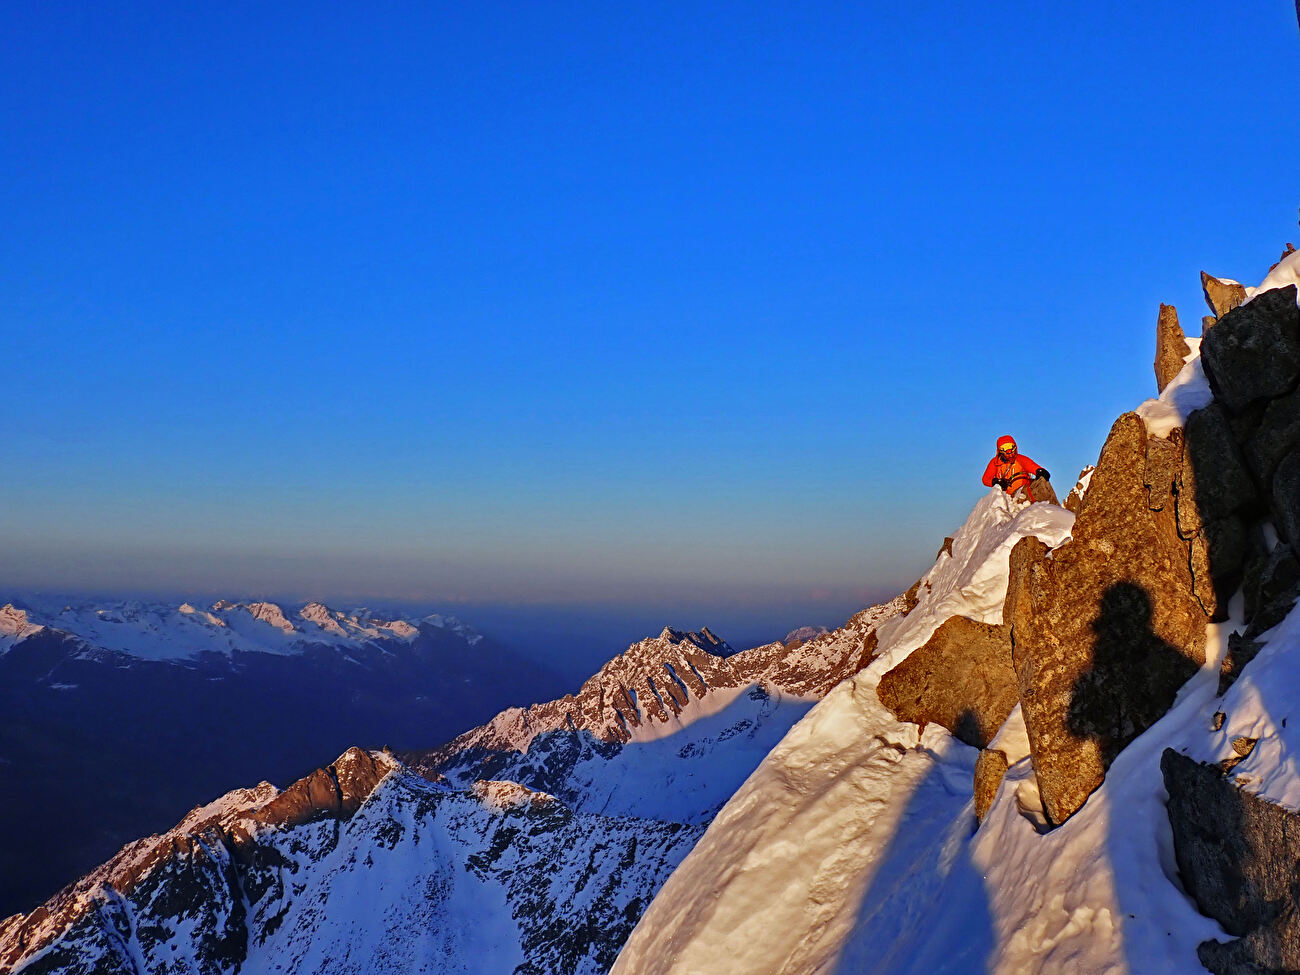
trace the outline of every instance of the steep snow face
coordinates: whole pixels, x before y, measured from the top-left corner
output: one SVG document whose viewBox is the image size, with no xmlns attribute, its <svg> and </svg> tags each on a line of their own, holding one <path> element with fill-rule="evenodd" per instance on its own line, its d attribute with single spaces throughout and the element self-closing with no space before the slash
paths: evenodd
<svg viewBox="0 0 1300 975">
<path fill-rule="evenodd" d="M 832 972 L 893 971 L 905 963 L 906 930 L 951 923 L 928 908 L 936 897 L 947 896 L 944 878 L 955 873 L 981 884 L 966 848 L 973 823 L 971 780 L 976 752 L 934 725 L 924 730 L 898 721 L 880 704 L 874 689 L 881 676 L 923 643 L 953 614 L 991 623 L 1000 622 L 1007 581 L 1009 551 L 1020 538 L 1033 534 L 1054 547 L 1068 538 L 1074 516 L 1051 504 L 1019 505 L 996 489 L 983 497 L 919 586 L 915 609 L 882 623 L 877 631 L 880 653 L 864 671 L 837 686 L 786 735 L 715 818 L 701 841 L 665 885 L 621 953 L 613 971 L 641 975 L 667 973 Z M 946 956 L 913 942 L 933 970 L 968 972 L 980 945 L 948 942 Z"/>
<path fill-rule="evenodd" d="M 205 610 L 186 603 L 177 605 L 135 601 L 87 602 L 31 607 L 25 612 L 32 622 L 58 629 L 81 639 L 92 646 L 148 660 L 190 660 L 206 653 L 254 652 L 285 655 L 301 652 L 308 647 L 321 645 L 345 649 L 383 641 L 411 642 L 419 633 L 419 621 L 377 619 L 371 616 L 332 610 L 316 601 L 293 613 L 272 602 L 239 603 L 221 600 Z M 432 616 L 425 619 L 426 625 L 455 632 L 472 645 L 482 637 L 454 617 Z M 0 636 L 12 643 L 36 631 L 31 629 L 21 635 Z"/>
</svg>

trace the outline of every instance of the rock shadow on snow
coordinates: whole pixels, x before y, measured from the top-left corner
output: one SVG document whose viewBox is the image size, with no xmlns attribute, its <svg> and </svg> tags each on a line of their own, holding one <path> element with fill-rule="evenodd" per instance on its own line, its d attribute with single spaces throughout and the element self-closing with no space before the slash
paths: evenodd
<svg viewBox="0 0 1300 975">
<path fill-rule="evenodd" d="M 976 827 L 969 784 L 977 753 L 954 741 L 948 754 L 938 758 L 910 796 L 888 845 L 881 850 L 857 911 L 854 927 L 832 971 L 841 975 L 887 970 L 895 975 L 988 972 L 998 941 L 982 875 L 970 858 L 970 839 Z M 961 753 L 969 754 L 969 762 L 952 760 Z"/>
</svg>

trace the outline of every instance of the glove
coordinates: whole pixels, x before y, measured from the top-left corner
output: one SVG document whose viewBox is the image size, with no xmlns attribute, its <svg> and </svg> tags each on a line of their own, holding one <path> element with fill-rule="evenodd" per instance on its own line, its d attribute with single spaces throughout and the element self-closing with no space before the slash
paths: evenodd
<svg viewBox="0 0 1300 975">
<path fill-rule="evenodd" d="M 1001 488 L 1005 490 L 1008 484 L 1007 480 L 1000 478 L 993 478 L 993 486 Z"/>
<path fill-rule="evenodd" d="M 1041 478 L 1045 480 L 1050 480 L 1050 474 L 1048 470 L 1040 467 L 1036 472 L 1036 476 Z"/>
</svg>

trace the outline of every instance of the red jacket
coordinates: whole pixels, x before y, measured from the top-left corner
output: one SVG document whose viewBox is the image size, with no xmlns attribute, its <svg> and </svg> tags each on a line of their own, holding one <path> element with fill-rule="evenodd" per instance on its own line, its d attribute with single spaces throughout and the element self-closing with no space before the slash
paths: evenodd
<svg viewBox="0 0 1300 975">
<path fill-rule="evenodd" d="M 993 487 L 994 479 L 1000 479 L 1010 482 L 1003 488 L 1009 493 L 1013 493 L 1022 487 L 1026 487 L 1035 477 L 1041 466 L 1024 454 L 1015 453 L 1010 461 L 1005 462 L 996 454 L 987 466 L 982 479 L 985 486 Z M 1015 443 L 1011 438 L 1005 437 L 998 440 L 999 450 L 1005 442 Z"/>
</svg>

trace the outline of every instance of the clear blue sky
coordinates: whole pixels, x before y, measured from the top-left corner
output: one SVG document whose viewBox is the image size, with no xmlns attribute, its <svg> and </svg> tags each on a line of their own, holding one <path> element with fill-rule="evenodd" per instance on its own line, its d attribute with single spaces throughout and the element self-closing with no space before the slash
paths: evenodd
<svg viewBox="0 0 1300 975">
<path fill-rule="evenodd" d="M 1096 453 L 1113 417 L 1149 395 L 1157 302 L 1174 301 L 1193 334 L 1200 329 L 1199 269 L 1256 281 L 1298 230 L 1297 25 L 1292 1 L 1168 3 L 758 3 L 8 4 L 0 15 L 0 331 L 3 335 L 4 488 L 0 488 L 0 581 L 11 587 L 229 592 L 459 603 L 663 607 L 676 626 L 782 602 L 824 623 L 915 578 L 982 490 L 977 480 L 997 435 L 1011 431 L 1063 489 Z"/>
</svg>

